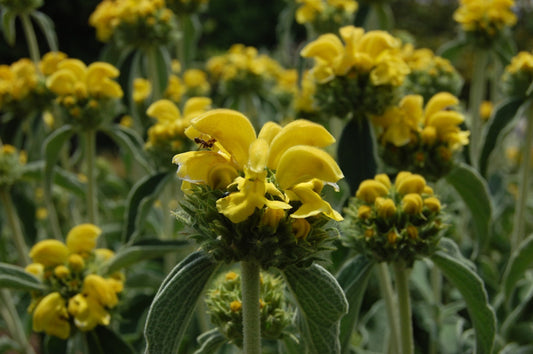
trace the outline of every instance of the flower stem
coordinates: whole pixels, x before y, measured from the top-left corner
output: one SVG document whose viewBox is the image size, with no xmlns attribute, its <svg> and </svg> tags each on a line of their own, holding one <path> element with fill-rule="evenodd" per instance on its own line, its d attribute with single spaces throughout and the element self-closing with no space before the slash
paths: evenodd
<svg viewBox="0 0 533 354">
<path fill-rule="evenodd" d="M 13 338 L 20 346 L 22 352 L 30 354 L 36 353 L 29 343 L 19 316 L 14 305 L 12 297 L 7 289 L 0 289 L 0 303 L 4 306 L 0 306 L 0 312 L 5 322 L 9 332 L 13 337 Z"/>
<path fill-rule="evenodd" d="M 22 23 L 22 25 L 26 38 L 29 52 L 31 60 L 33 61 L 35 65 L 38 65 L 40 58 L 40 53 L 34 29 L 28 14 L 29 13 L 25 12 L 20 14 L 20 18 Z"/>
<path fill-rule="evenodd" d="M 259 265 L 253 262 L 243 261 L 241 263 L 241 282 L 242 300 L 243 322 L 243 348 L 244 354 L 257 354 L 261 353 L 261 339 L 260 316 L 260 269 Z"/>
<path fill-rule="evenodd" d="M 385 304 L 388 319 L 389 323 L 390 337 L 390 348 L 397 348 L 399 341 L 399 333 L 398 314 L 396 310 L 395 297 L 393 289 L 391 284 L 391 280 L 388 268 L 387 263 L 383 262 L 377 266 L 378 272 L 379 284 Z"/>
<path fill-rule="evenodd" d="M 159 77 L 159 71 L 157 59 L 157 50 L 158 50 L 157 46 L 152 46 L 148 48 L 147 47 L 146 51 L 148 70 L 148 76 L 152 85 L 152 102 L 162 98 L 161 83 Z"/>
<path fill-rule="evenodd" d="M 526 136 L 522 150 L 522 156 L 520 170 L 518 192 L 514 216 L 513 231 L 511 239 L 512 250 L 515 250 L 519 245 L 523 238 L 525 230 L 525 215 L 528 192 L 531 154 L 531 150 L 533 139 L 533 103 L 530 99 L 526 104 L 528 104 L 528 115 L 526 121 Z"/>
<path fill-rule="evenodd" d="M 86 170 L 87 178 L 87 208 L 88 222 L 94 224 L 98 224 L 98 215 L 97 202 L 95 173 L 96 137 L 96 131 L 90 129 L 86 131 L 85 142 L 86 164 L 87 172 Z"/>
<path fill-rule="evenodd" d="M 484 49 L 479 49 L 474 55 L 472 80 L 471 83 L 469 95 L 469 106 L 468 111 L 470 119 L 470 154 L 472 166 L 477 166 L 478 152 L 480 141 L 480 136 L 482 125 L 479 109 L 486 93 L 486 77 L 487 65 L 489 61 L 489 56 L 490 52 Z"/>
<path fill-rule="evenodd" d="M 400 339 L 401 354 L 414 354 L 413 328 L 412 327 L 411 308 L 408 281 L 408 275 L 409 271 L 403 263 L 398 262 L 394 265 L 394 269 L 396 284 L 396 288 L 398 299 Z"/>
<path fill-rule="evenodd" d="M 11 196 L 6 188 L 0 188 L 0 198 L 2 202 L 5 212 L 7 216 L 10 227 L 13 234 L 13 238 L 17 252 L 19 257 L 19 261 L 26 265 L 30 263 L 27 246 L 24 237 L 21 226 L 20 221 L 16 213 L 15 208 L 13 204 Z"/>
<path fill-rule="evenodd" d="M 432 266 L 430 273 L 433 294 L 434 304 L 434 319 L 435 329 L 440 328 L 440 310 L 442 299 L 442 278 L 441 274 L 439 270 L 436 266 Z M 431 332 L 430 337 L 430 343 L 429 354 L 436 354 L 438 351 L 438 331 L 436 330 Z"/>
</svg>

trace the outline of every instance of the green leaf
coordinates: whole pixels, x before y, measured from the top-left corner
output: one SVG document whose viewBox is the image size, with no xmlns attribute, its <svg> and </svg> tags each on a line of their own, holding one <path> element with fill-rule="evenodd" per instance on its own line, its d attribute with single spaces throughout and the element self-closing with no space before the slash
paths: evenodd
<svg viewBox="0 0 533 354">
<path fill-rule="evenodd" d="M 15 20 L 17 15 L 13 12 L 5 9 L 2 12 L 2 19 L 1 17 L 2 25 L 2 30 L 6 41 L 10 46 L 14 46 L 16 39 Z"/>
<path fill-rule="evenodd" d="M 50 196 L 51 194 L 52 182 L 54 178 L 55 166 L 58 160 L 61 149 L 67 141 L 71 138 L 74 133 L 74 128 L 70 125 L 64 125 L 48 136 L 43 143 L 44 149 L 44 159 L 45 163 L 44 172 L 44 179 L 45 193 Z"/>
<path fill-rule="evenodd" d="M 133 48 L 131 46 L 123 47 L 118 47 L 115 41 L 110 41 L 104 46 L 100 52 L 99 57 L 100 61 L 104 61 L 111 64 L 117 68 L 121 68 L 121 67 L 124 62 L 132 52 Z"/>
<path fill-rule="evenodd" d="M 349 313 L 342 318 L 340 326 L 340 335 L 341 353 L 349 353 L 350 341 L 351 337 L 358 319 L 361 304 L 366 288 L 368 280 L 374 265 L 374 262 L 364 255 L 358 255 L 351 259 L 342 267 L 337 276 L 337 279 L 344 292 L 349 305 Z"/>
<path fill-rule="evenodd" d="M 136 351 L 131 346 L 131 345 L 124 341 L 121 336 L 108 327 L 104 326 L 98 326 L 86 334 L 87 342 L 90 354 L 105 354 L 109 353 L 132 354 Z"/>
<path fill-rule="evenodd" d="M 505 298 L 509 301 L 516 284 L 524 275 L 526 271 L 530 268 L 533 263 L 533 234 L 522 241 L 522 242 L 516 250 L 512 254 L 503 276 L 503 283 Z"/>
<path fill-rule="evenodd" d="M 182 250 L 184 247 L 189 245 L 189 242 L 185 240 L 163 240 L 154 239 L 150 240 L 143 240 L 130 246 L 127 246 L 121 249 L 109 260 L 102 266 L 104 274 L 110 274 L 116 271 L 141 261 L 158 257 L 171 252 L 176 252 Z"/>
<path fill-rule="evenodd" d="M 488 354 L 492 353 L 496 332 L 496 319 L 495 314 L 489 303 L 487 293 L 483 281 L 476 273 L 469 264 L 465 263 L 462 257 L 458 257 L 445 249 L 440 249 L 431 256 L 431 259 L 444 275 L 461 294 L 466 304 L 469 315 L 476 333 L 476 353 L 483 354 Z M 448 243 L 454 242 L 450 240 Z"/>
<path fill-rule="evenodd" d="M 55 166 L 53 173 L 54 178 L 53 183 L 63 188 L 79 197 L 84 197 L 86 192 L 84 183 L 80 182 L 79 178 L 74 174 L 64 169 L 59 166 Z M 41 160 L 42 161 L 34 161 L 27 164 L 24 167 L 23 177 L 38 180 L 42 178 L 45 163 Z"/>
<path fill-rule="evenodd" d="M 321 265 L 314 264 L 307 268 L 289 267 L 283 271 L 289 287 L 295 298 L 298 304 L 301 315 L 302 334 L 309 349 L 310 353 L 340 353 L 339 326 L 341 317 L 347 313 L 348 305 L 346 298 L 342 289 L 336 279 L 325 269 Z"/>
<path fill-rule="evenodd" d="M 44 35 L 48 43 L 50 51 L 58 51 L 58 42 L 54 23 L 51 18 L 46 15 L 46 14 L 39 11 L 32 11 L 30 14 L 40 28 Z"/>
<path fill-rule="evenodd" d="M 492 217 L 492 202 L 486 181 L 483 178 L 473 167 L 462 163 L 453 168 L 451 172 L 446 176 L 446 180 L 458 193 L 471 213 L 475 234 L 477 239 L 475 252 L 479 254 L 486 244 L 489 238 L 489 228 Z"/>
<path fill-rule="evenodd" d="M 149 310 L 144 333 L 147 343 L 146 354 L 170 354 L 177 353 L 180 344 L 199 299 L 209 280 L 219 266 L 207 253 L 199 251 L 191 254 L 174 268 L 163 282 L 156 295 Z"/>
<path fill-rule="evenodd" d="M 374 148 L 374 143 L 373 134 L 368 119 L 358 119 L 361 117 L 355 117 L 349 121 L 342 131 L 338 147 L 337 153 L 339 165 L 343 172 L 350 187 L 351 195 L 354 195 L 359 185 L 363 180 L 373 178 L 377 170 L 377 166 Z"/>
<path fill-rule="evenodd" d="M 20 290 L 27 290 L 25 291 L 35 290 L 40 291 L 45 289 L 44 285 L 35 277 L 31 274 L 27 272 L 21 267 L 5 263 L 0 263 L 0 288 L 10 288 Z"/>
<path fill-rule="evenodd" d="M 151 171 L 152 169 L 147 160 L 145 156 L 144 143 L 135 131 L 129 128 L 122 126 L 118 124 L 114 124 L 108 129 L 103 130 L 103 132 L 113 139 L 117 144 L 119 146 L 126 151 L 128 151 L 138 163 L 142 166 L 145 171 Z"/>
<path fill-rule="evenodd" d="M 200 335 L 197 340 L 200 345 L 200 349 L 199 347 L 193 354 L 214 354 L 218 352 L 219 348 L 227 342 L 227 340 L 223 334 L 216 328 L 211 330 Z"/>
<path fill-rule="evenodd" d="M 126 223 L 122 237 L 123 242 L 126 244 L 133 242 L 140 230 L 152 205 L 167 180 L 171 175 L 167 172 L 162 172 L 152 175 L 146 176 L 134 185 L 127 198 L 126 208 L 124 217 Z"/>
<path fill-rule="evenodd" d="M 442 45 L 437 51 L 437 55 L 438 55 L 453 62 L 464 49 L 468 45 L 468 41 L 463 37 L 459 37 Z"/>
<path fill-rule="evenodd" d="M 505 132 L 507 125 L 511 123 L 517 115 L 518 110 L 524 102 L 524 98 L 518 98 L 514 97 L 506 100 L 497 106 L 494 110 L 492 117 L 486 125 L 483 138 L 483 144 L 479 159 L 479 170 L 482 176 L 486 176 L 489 162 L 489 158 L 492 152 L 501 138 L 503 132 Z"/>
</svg>

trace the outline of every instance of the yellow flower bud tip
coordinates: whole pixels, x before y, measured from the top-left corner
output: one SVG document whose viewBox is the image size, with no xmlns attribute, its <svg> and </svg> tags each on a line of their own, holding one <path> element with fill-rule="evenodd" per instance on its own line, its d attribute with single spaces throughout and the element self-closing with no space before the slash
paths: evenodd
<svg viewBox="0 0 533 354">
<path fill-rule="evenodd" d="M 360 185 L 356 193 L 356 198 L 360 199 L 367 203 L 374 203 L 375 199 L 380 196 L 382 197 L 387 195 L 389 193 L 389 189 L 385 187 L 382 183 L 375 180 L 364 180 Z"/>
<path fill-rule="evenodd" d="M 395 244 L 397 240 L 398 236 L 397 232 L 394 230 L 392 230 L 388 232 L 387 237 L 389 244 Z"/>
<path fill-rule="evenodd" d="M 381 183 L 388 189 L 390 189 L 391 185 L 391 182 L 389 178 L 386 174 L 379 174 L 374 177 L 374 179 L 377 181 Z"/>
<path fill-rule="evenodd" d="M 112 250 L 104 248 L 99 248 L 94 250 L 94 253 L 96 257 L 97 262 L 103 262 L 108 260 L 114 256 L 115 254 Z"/>
<path fill-rule="evenodd" d="M 413 215 L 418 214 L 422 211 L 423 203 L 422 197 L 419 194 L 415 193 L 410 193 L 405 195 L 402 199 L 402 210 L 404 213 Z"/>
<path fill-rule="evenodd" d="M 85 268 L 85 262 L 83 257 L 78 254 L 70 254 L 68 258 L 68 265 L 72 271 L 79 272 Z"/>
<path fill-rule="evenodd" d="M 416 239 L 418 238 L 418 229 L 413 225 L 408 225 L 406 229 L 407 234 L 410 238 L 415 240 Z"/>
<path fill-rule="evenodd" d="M 396 206 L 393 200 L 389 198 L 377 197 L 375 201 L 375 206 L 377 210 L 377 213 L 380 218 L 387 219 L 392 217 L 396 212 Z"/>
<path fill-rule="evenodd" d="M 398 182 L 398 179 L 396 180 L 395 185 L 397 192 L 403 195 L 411 193 L 418 193 L 418 194 L 422 193 L 426 185 L 425 178 L 420 175 L 412 174 L 407 176 L 403 176 Z"/>
<path fill-rule="evenodd" d="M 54 274 L 57 278 L 62 279 L 64 279 L 70 275 L 70 269 L 63 265 L 59 265 L 54 268 Z"/>
<path fill-rule="evenodd" d="M 282 219 L 284 219 L 285 215 L 285 209 L 281 209 L 269 208 L 268 207 L 264 209 L 264 213 L 261 219 L 261 225 L 267 226 L 273 229 L 276 229 Z"/>
<path fill-rule="evenodd" d="M 426 185 L 424 189 L 423 194 L 429 195 L 433 195 L 434 191 L 433 190 L 430 186 Z"/>
<path fill-rule="evenodd" d="M 69 251 L 66 245 L 61 242 L 57 240 L 45 240 L 39 242 L 33 246 L 29 253 L 30 258 L 32 259 L 34 263 L 40 263 L 45 267 L 49 267 L 61 264 L 63 264 L 67 259 Z"/>
<path fill-rule="evenodd" d="M 364 233 L 365 239 L 369 239 L 373 237 L 374 235 L 374 230 L 372 229 L 366 229 Z"/>
<path fill-rule="evenodd" d="M 44 267 L 42 264 L 38 263 L 31 263 L 25 267 L 25 271 L 40 278 L 41 277 L 43 276 L 44 271 Z"/>
<path fill-rule="evenodd" d="M 260 308 L 263 308 L 265 306 L 265 302 L 261 299 L 259 299 L 259 304 Z"/>
<path fill-rule="evenodd" d="M 70 334 L 70 325 L 68 321 L 68 314 L 65 301 L 62 297 L 59 292 L 53 292 L 41 299 L 35 308 L 33 314 L 33 330 L 37 332 L 43 332 L 66 340 Z"/>
<path fill-rule="evenodd" d="M 292 230 L 297 240 L 298 239 L 305 239 L 309 233 L 311 228 L 311 226 L 308 221 L 302 218 L 298 218 L 296 219 L 292 219 L 294 220 L 292 224 Z"/>
<path fill-rule="evenodd" d="M 73 253 L 86 253 L 90 252 L 95 248 L 97 239 L 102 232 L 100 228 L 95 225 L 86 223 L 76 226 L 70 230 L 67 235 L 66 242 L 68 249 Z"/>
<path fill-rule="evenodd" d="M 242 306 L 242 305 L 241 301 L 235 300 L 230 303 L 230 308 L 232 312 L 237 312 L 241 310 Z"/>
<path fill-rule="evenodd" d="M 372 210 L 372 209 L 370 206 L 366 205 L 361 205 L 358 209 L 358 213 L 357 217 L 361 219 L 367 219 L 371 216 Z"/>
<path fill-rule="evenodd" d="M 441 204 L 438 198 L 434 197 L 429 197 L 425 199 L 424 200 L 424 206 L 426 206 L 430 211 L 435 212 L 435 213 L 440 211 L 441 209 Z"/>
<path fill-rule="evenodd" d="M 231 271 L 227 273 L 226 273 L 225 277 L 226 281 L 233 281 L 238 278 L 238 274 L 232 271 Z"/>
</svg>

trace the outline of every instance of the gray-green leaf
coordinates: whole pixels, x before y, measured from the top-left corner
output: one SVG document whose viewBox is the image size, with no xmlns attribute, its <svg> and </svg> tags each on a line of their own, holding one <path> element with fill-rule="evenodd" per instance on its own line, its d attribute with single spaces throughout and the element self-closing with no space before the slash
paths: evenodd
<svg viewBox="0 0 533 354">
<path fill-rule="evenodd" d="M 457 257 L 444 249 L 440 249 L 432 255 L 431 259 L 444 275 L 459 291 L 465 301 L 476 335 L 476 353 L 481 354 L 491 354 L 494 343 L 496 331 L 496 321 L 495 314 L 489 303 L 488 298 L 483 281 L 471 267 L 463 261 L 462 257 Z"/>
<path fill-rule="evenodd" d="M 36 290 L 40 291 L 45 289 L 44 285 L 40 281 L 40 280 L 24 270 L 24 268 L 17 266 L 5 263 L 0 263 L 0 288 L 10 288 L 20 290 L 25 290 L 27 291 Z"/>
<path fill-rule="evenodd" d="M 177 353 L 179 346 L 198 301 L 207 283 L 218 267 L 217 263 L 206 253 L 200 251 L 191 254 L 174 268 L 163 282 L 150 307 L 145 328 L 145 336 L 147 344 L 146 353 L 155 354 L 168 354 Z"/>
<path fill-rule="evenodd" d="M 302 334 L 310 353 L 340 353 L 339 328 L 341 317 L 347 313 L 348 305 L 346 298 L 342 289 L 335 278 L 325 269 L 321 265 L 314 264 L 307 268 L 289 267 L 283 271 L 289 287 L 294 296 L 298 304 L 301 317 Z"/>
<path fill-rule="evenodd" d="M 503 282 L 505 298 L 509 301 L 516 284 L 524 275 L 527 269 L 529 269 L 533 263 L 533 234 L 532 234 L 522 242 L 519 246 L 513 253 L 506 268 L 503 278 Z"/>
</svg>

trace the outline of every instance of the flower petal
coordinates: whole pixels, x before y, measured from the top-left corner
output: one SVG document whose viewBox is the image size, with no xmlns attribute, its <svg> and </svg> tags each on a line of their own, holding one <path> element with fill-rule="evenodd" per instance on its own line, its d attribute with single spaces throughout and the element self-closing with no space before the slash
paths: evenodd
<svg viewBox="0 0 533 354">
<path fill-rule="evenodd" d="M 160 122 L 169 122 L 174 121 L 180 118 L 181 116 L 180 112 L 178 108 L 172 101 L 165 99 L 161 99 L 151 104 L 148 108 L 146 112 L 148 116 L 155 118 Z"/>
<path fill-rule="evenodd" d="M 242 169 L 248 160 L 249 147 L 256 138 L 255 130 L 248 118 L 239 112 L 227 109 L 216 109 L 205 113 L 195 118 L 191 122 L 192 126 L 200 132 L 209 135 L 217 141 L 235 160 L 238 166 Z"/>
<path fill-rule="evenodd" d="M 97 239 L 102 232 L 100 228 L 92 224 L 87 223 L 78 225 L 72 228 L 67 235 L 66 244 L 68 248 L 71 253 L 86 253 L 90 252 L 94 249 L 96 245 Z"/>
<path fill-rule="evenodd" d="M 276 172 L 276 178 L 279 184 L 282 189 L 287 189 L 299 183 L 308 181 L 315 178 L 327 182 L 334 183 L 344 177 L 339 167 L 333 158 L 326 152 L 316 147 L 299 145 L 289 148 L 281 157 Z"/>
<path fill-rule="evenodd" d="M 459 102 L 458 98 L 450 93 L 446 92 L 441 92 L 433 96 L 427 103 L 425 108 L 425 112 L 426 119 L 435 113 L 444 109 L 450 106 L 456 106 Z"/>
<path fill-rule="evenodd" d="M 180 154 L 174 156 L 172 162 L 179 165 L 177 173 L 178 177 L 183 180 L 192 183 L 201 183 L 209 185 L 212 189 L 224 188 L 238 176 L 238 172 L 233 164 L 221 154 L 211 151 L 192 151 Z"/>
<path fill-rule="evenodd" d="M 313 188 L 314 183 L 300 183 L 289 190 L 295 195 L 292 196 L 298 200 L 303 204 L 290 216 L 294 218 L 305 218 L 322 213 L 336 221 L 340 221 L 344 219 L 338 212 L 334 210 L 328 202 L 322 199 L 322 198 Z"/>
<path fill-rule="evenodd" d="M 275 136 L 270 145 L 270 151 L 268 163 L 268 167 L 275 170 L 283 153 L 288 149 L 297 145 L 304 145 L 320 147 L 325 147 L 335 143 L 335 138 L 321 125 L 307 120 L 299 119 L 288 124 Z"/>
</svg>

